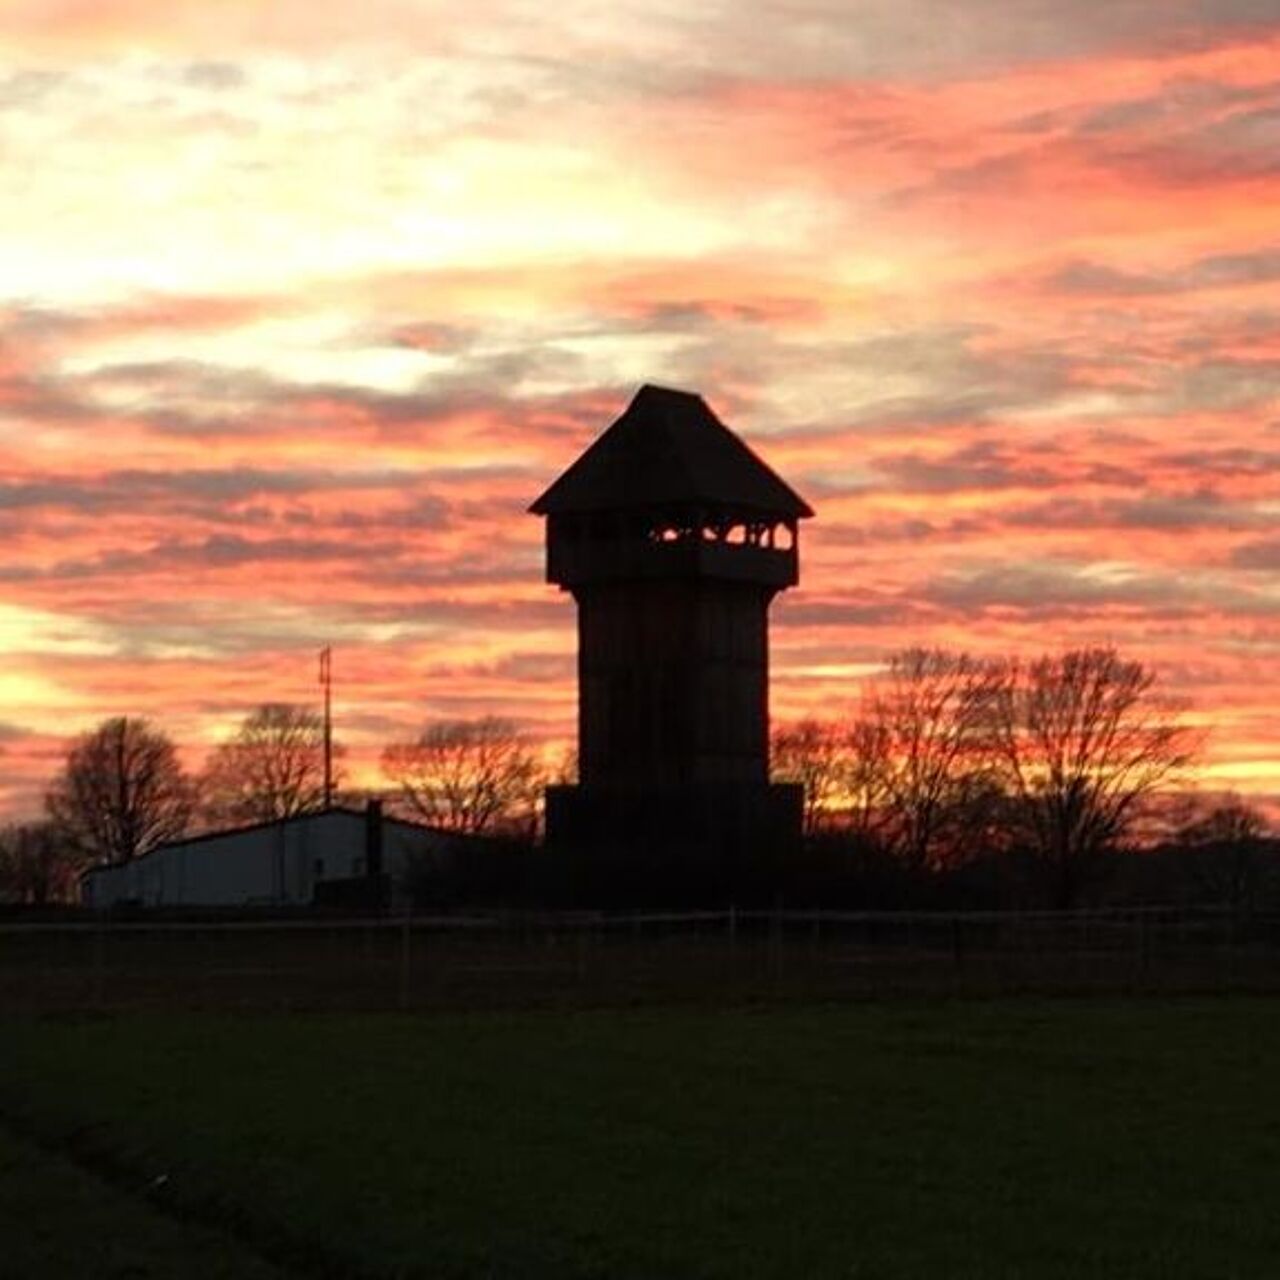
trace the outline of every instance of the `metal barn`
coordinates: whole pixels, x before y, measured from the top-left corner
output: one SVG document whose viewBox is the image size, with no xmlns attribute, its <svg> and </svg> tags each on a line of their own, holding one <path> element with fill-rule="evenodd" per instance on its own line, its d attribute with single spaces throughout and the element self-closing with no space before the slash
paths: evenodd
<svg viewBox="0 0 1280 1280">
<path fill-rule="evenodd" d="M 386 875 L 394 893 L 414 859 L 445 860 L 452 854 L 458 838 L 437 829 L 384 816 L 375 801 L 364 811 L 341 807 L 167 843 L 130 862 L 94 868 L 81 877 L 81 894 L 84 905 L 100 908 L 126 904 L 148 907 L 175 906 L 294 906 L 312 904 L 327 885 Z"/>
</svg>

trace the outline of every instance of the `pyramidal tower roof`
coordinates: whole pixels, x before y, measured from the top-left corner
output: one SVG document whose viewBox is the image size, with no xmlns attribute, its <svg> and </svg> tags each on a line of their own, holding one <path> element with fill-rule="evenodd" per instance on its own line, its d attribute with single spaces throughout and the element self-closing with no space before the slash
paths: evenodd
<svg viewBox="0 0 1280 1280">
<path fill-rule="evenodd" d="M 804 518 L 814 514 L 806 502 L 715 416 L 700 395 L 647 384 L 640 389 L 622 415 L 539 497 L 529 510 L 540 515 L 697 504 L 736 508 L 784 518 Z"/>
</svg>

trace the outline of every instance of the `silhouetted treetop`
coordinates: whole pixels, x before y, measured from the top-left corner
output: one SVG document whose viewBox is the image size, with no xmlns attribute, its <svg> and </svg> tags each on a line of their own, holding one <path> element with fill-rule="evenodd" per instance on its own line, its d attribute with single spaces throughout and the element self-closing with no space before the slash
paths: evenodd
<svg viewBox="0 0 1280 1280">
<path fill-rule="evenodd" d="M 213 749 L 200 782 L 206 814 L 216 822 L 255 822 L 287 818 L 322 808 L 325 796 L 323 719 L 317 711 L 293 704 L 271 703 L 261 705 L 244 718 L 232 738 Z M 342 755 L 342 748 L 334 746 L 334 757 Z"/>
<path fill-rule="evenodd" d="M 46 796 L 46 807 L 60 839 L 89 863 L 127 861 L 186 833 L 195 805 L 195 792 L 168 737 L 144 718 L 118 717 L 103 722 L 94 730 L 81 736 L 68 752 L 63 769 Z"/>
<path fill-rule="evenodd" d="M 382 771 L 399 789 L 401 803 L 416 816 L 430 824 L 476 835 L 518 829 L 525 833 L 532 830 L 544 777 L 537 755 L 512 721 L 493 716 L 480 719 L 443 721 L 428 725 L 415 741 L 388 745 L 382 756 Z"/>
</svg>

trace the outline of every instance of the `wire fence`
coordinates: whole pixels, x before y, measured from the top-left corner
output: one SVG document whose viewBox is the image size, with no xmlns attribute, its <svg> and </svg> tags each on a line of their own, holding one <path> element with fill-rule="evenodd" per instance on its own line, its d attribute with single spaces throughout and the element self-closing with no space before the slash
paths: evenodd
<svg viewBox="0 0 1280 1280">
<path fill-rule="evenodd" d="M 1206 907 L 1121 909 L 1068 912 L 946 912 L 724 911 L 593 914 L 498 913 L 354 918 L 121 919 L 104 914 L 67 921 L 0 923 L 0 1011 L 113 1011 L 139 1009 L 448 1009 L 864 998 L 897 994 L 937 995 L 1088 991 L 1098 992 L 1280 990 L 1280 916 Z"/>
</svg>

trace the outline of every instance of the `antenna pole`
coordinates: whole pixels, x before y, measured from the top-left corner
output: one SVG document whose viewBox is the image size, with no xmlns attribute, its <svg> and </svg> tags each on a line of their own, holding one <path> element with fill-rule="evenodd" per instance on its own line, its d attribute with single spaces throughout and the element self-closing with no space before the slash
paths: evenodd
<svg viewBox="0 0 1280 1280">
<path fill-rule="evenodd" d="M 327 646 L 320 651 L 320 682 L 323 688 L 324 704 L 323 727 L 324 783 L 324 806 L 327 811 L 332 805 L 333 796 L 332 773 L 332 719 L 331 696 L 332 677 L 331 668 L 331 648 Z"/>
</svg>

